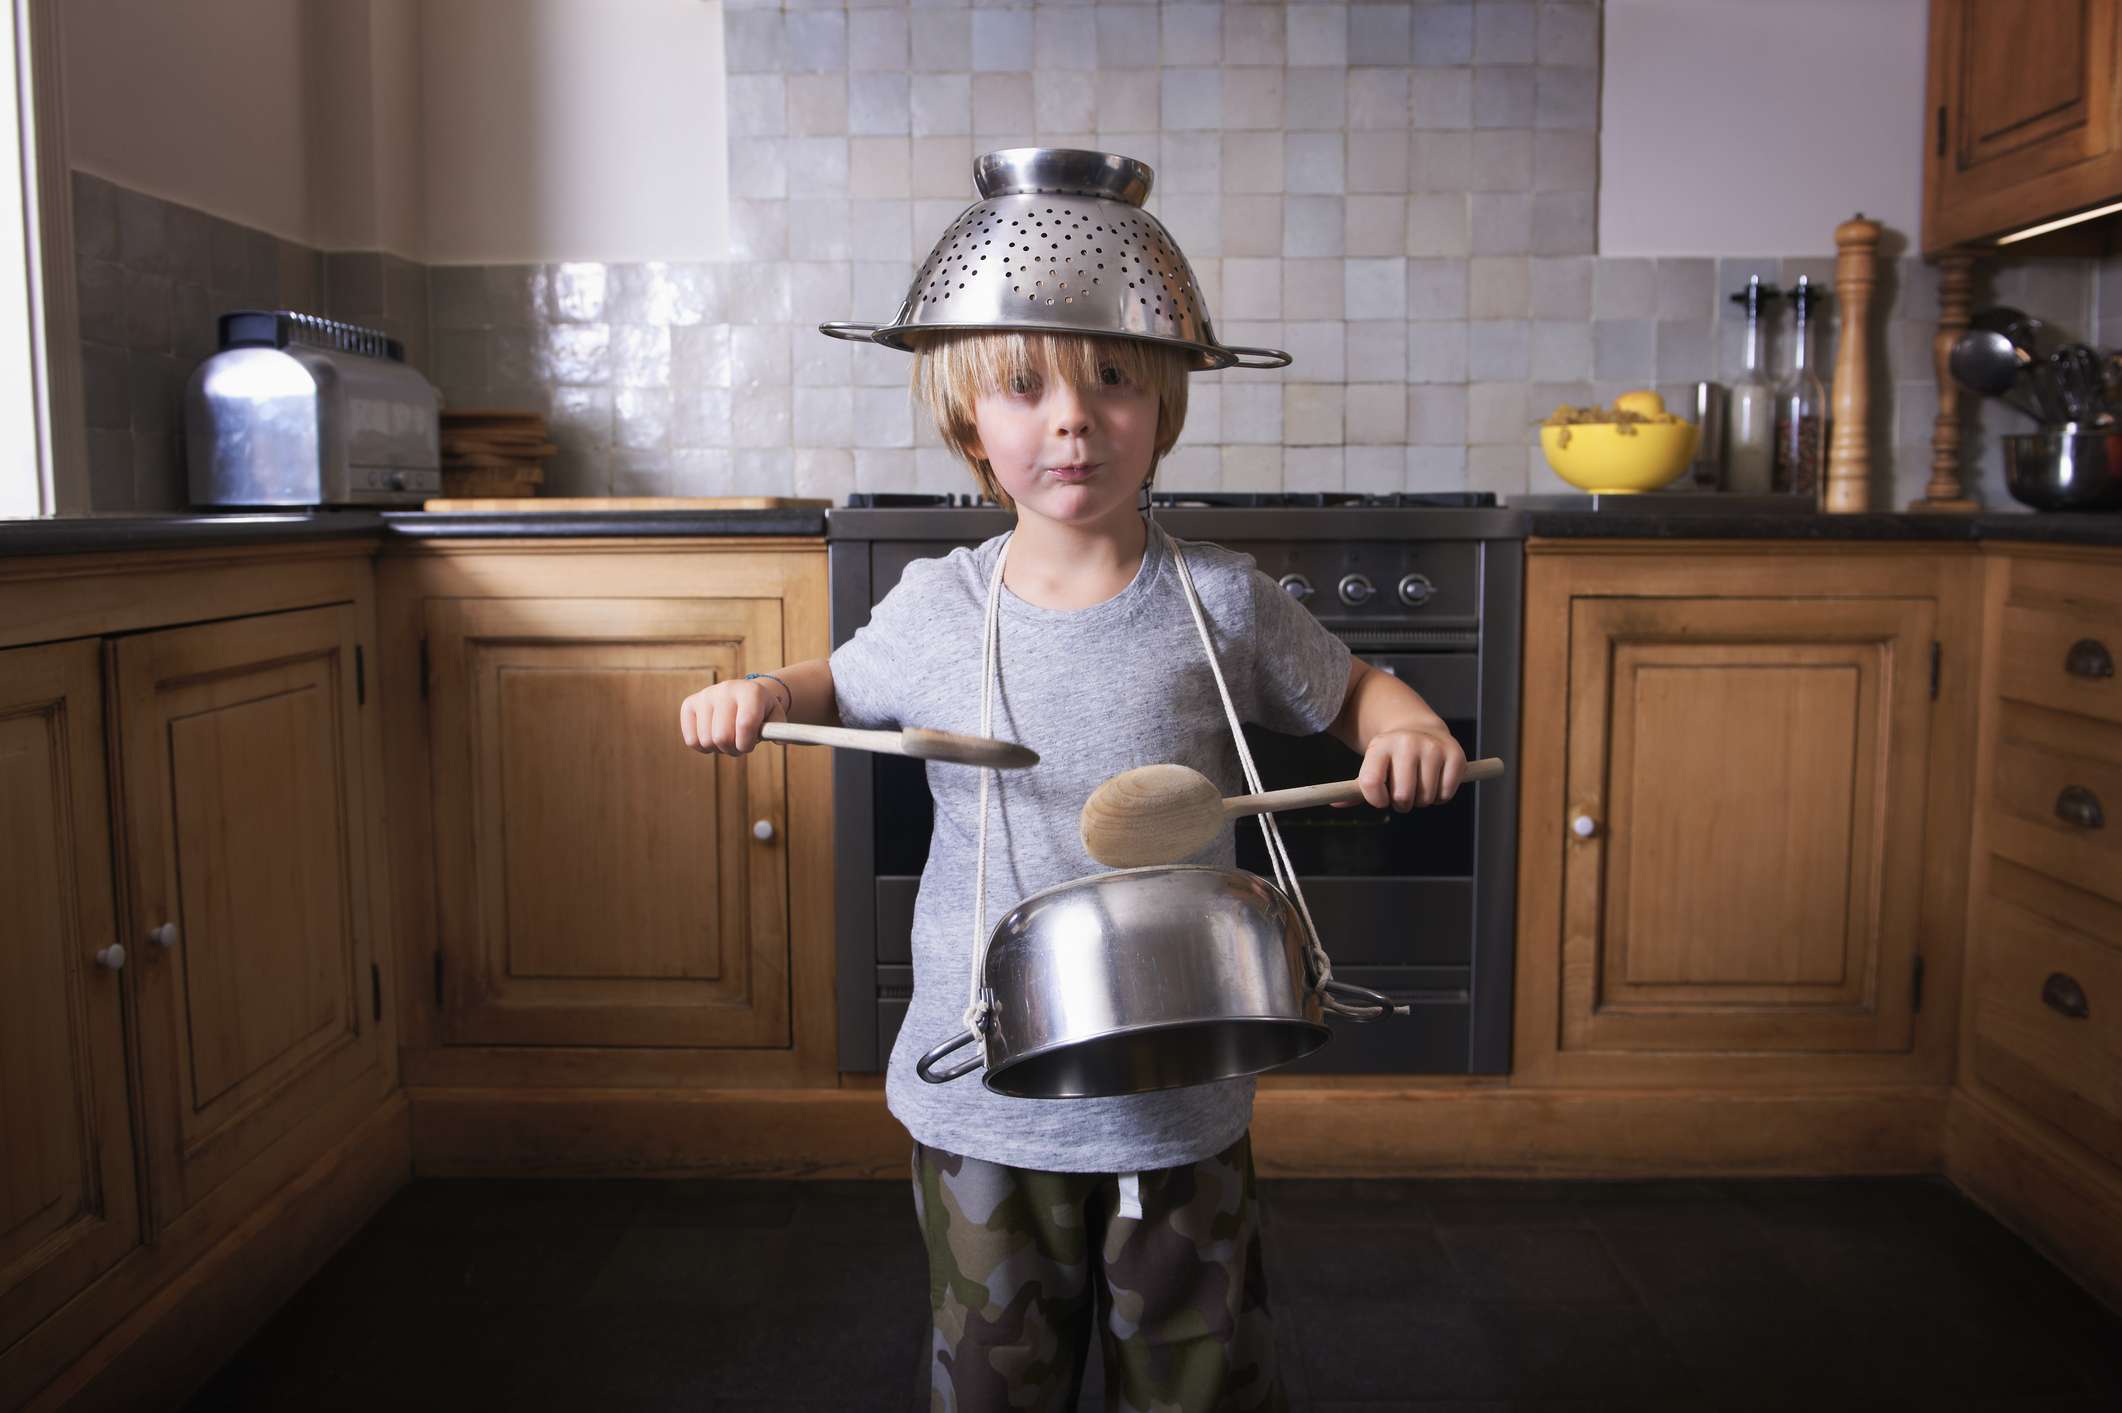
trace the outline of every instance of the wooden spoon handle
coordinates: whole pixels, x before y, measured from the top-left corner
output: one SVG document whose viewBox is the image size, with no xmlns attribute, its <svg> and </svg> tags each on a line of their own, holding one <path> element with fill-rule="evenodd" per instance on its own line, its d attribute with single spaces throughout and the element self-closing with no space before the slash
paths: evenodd
<svg viewBox="0 0 2122 1413">
<path fill-rule="evenodd" d="M 1234 818 L 1362 799 L 1361 783 L 1355 779 L 1226 798 L 1222 803 L 1225 818 Z M 1505 772 L 1505 764 L 1499 757 L 1468 761 L 1460 779 L 1464 783 L 1500 778 Z"/>
<path fill-rule="evenodd" d="M 767 722 L 762 726 L 761 739 L 786 743 L 819 745 L 898 755 L 907 754 L 900 731 L 871 730 L 782 722 Z"/>
</svg>

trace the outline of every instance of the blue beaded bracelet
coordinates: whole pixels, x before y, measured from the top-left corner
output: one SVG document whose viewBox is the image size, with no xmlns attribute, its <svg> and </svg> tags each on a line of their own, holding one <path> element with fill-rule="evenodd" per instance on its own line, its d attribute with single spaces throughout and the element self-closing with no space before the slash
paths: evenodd
<svg viewBox="0 0 2122 1413">
<path fill-rule="evenodd" d="M 761 679 L 772 680 L 782 687 L 787 699 L 784 709 L 784 719 L 788 717 L 792 711 L 793 699 L 793 692 L 784 681 L 773 674 L 759 673 L 746 673 L 743 680 L 747 681 Z"/>
</svg>

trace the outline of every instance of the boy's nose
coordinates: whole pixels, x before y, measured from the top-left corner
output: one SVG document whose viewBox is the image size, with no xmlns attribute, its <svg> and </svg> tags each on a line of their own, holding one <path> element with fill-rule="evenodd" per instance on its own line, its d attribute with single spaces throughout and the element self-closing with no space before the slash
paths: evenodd
<svg viewBox="0 0 2122 1413">
<path fill-rule="evenodd" d="M 1070 386 L 1063 384 L 1054 391 L 1050 412 L 1057 435 L 1070 437 L 1085 435 L 1090 428 L 1086 401 Z"/>
</svg>

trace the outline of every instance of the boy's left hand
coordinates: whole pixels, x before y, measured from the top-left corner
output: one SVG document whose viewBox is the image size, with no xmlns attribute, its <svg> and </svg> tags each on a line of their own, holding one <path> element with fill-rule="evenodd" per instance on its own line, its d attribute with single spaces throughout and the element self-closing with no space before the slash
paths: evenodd
<svg viewBox="0 0 2122 1413">
<path fill-rule="evenodd" d="M 1466 761 L 1464 750 L 1449 733 L 1408 730 L 1379 732 L 1368 744 L 1358 778 L 1362 785 L 1364 801 L 1377 808 L 1389 807 L 1400 811 L 1450 800 L 1456 792 Z"/>
</svg>

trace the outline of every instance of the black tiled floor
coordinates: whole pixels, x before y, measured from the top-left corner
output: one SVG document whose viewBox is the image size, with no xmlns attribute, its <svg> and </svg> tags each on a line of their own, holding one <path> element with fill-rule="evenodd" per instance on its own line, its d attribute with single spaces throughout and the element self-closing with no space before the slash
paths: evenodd
<svg viewBox="0 0 2122 1413">
<path fill-rule="evenodd" d="M 1656 1410 L 1983 1410 L 1987 1413 L 2113 1413 L 2122 1408 L 2122 1324 L 1941 1180 L 1756 1182 L 1262 1182 L 1267 1264 L 1290 1400 L 1299 1413 Z M 186 1413 L 256 1410 L 685 1410 L 689 1413 L 853 1413 L 923 1409 L 925 1264 L 905 1183 L 428 1182 L 403 1191 L 187 1405 Z M 1102 1407 L 1095 1356 L 1084 1406 Z"/>
</svg>

